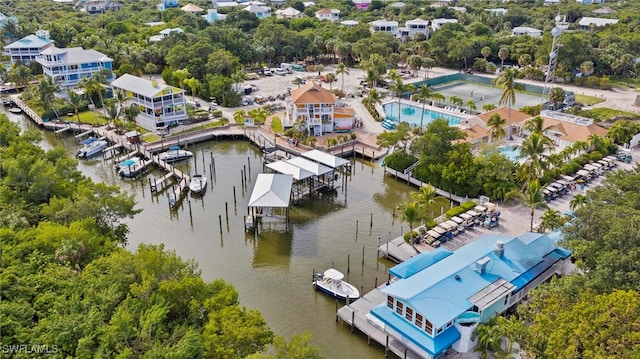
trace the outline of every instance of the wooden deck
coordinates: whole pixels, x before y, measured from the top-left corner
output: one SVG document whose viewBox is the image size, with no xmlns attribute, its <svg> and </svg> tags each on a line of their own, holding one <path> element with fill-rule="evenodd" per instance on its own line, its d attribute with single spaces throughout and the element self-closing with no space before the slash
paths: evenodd
<svg viewBox="0 0 640 359">
<path fill-rule="evenodd" d="M 373 289 L 364 296 L 354 302 L 339 309 L 337 315 L 338 319 L 351 326 L 353 331 L 354 328 L 359 330 L 368 337 L 368 342 L 372 339 L 381 345 L 385 348 L 385 355 L 389 350 L 400 358 L 416 359 L 420 359 L 421 357 L 409 349 L 401 342 L 385 332 L 384 324 L 372 318 L 367 316 L 370 310 L 382 303 L 386 303 L 386 295 L 379 290 L 386 286 L 386 283 L 377 288 Z"/>
</svg>

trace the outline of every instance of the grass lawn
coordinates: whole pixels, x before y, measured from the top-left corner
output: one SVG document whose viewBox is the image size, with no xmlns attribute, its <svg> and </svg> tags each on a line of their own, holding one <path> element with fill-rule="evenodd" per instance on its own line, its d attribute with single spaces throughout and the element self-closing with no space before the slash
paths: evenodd
<svg viewBox="0 0 640 359">
<path fill-rule="evenodd" d="M 618 117 L 626 117 L 638 119 L 640 116 L 637 114 L 629 112 L 614 109 L 606 108 L 596 108 L 592 109 L 583 111 L 589 113 L 589 117 L 601 121 L 606 121 Z"/>
<path fill-rule="evenodd" d="M 145 135 L 140 137 L 142 142 L 148 143 L 152 143 L 157 142 L 162 140 L 162 139 L 159 135 L 151 133 Z"/>
<path fill-rule="evenodd" d="M 575 94 L 575 102 L 580 103 L 581 103 L 586 106 L 591 106 L 598 103 L 604 102 L 604 100 L 605 99 L 592 96 L 585 95 L 579 94 Z"/>
</svg>

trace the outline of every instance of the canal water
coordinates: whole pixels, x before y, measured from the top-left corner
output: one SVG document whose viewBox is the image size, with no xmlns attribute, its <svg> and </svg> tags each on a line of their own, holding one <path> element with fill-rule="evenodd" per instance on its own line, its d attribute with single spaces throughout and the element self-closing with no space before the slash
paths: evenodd
<svg viewBox="0 0 640 359">
<path fill-rule="evenodd" d="M 353 162 L 353 175 L 338 179 L 339 189 L 291 207 L 289 228 L 276 222 L 264 227 L 258 235 L 244 230 L 244 218 L 249 198 L 258 174 L 263 172 L 261 152 L 246 140 L 231 141 L 212 141 L 188 147 L 196 155 L 190 161 L 179 164 L 178 168 L 191 174 L 202 173 L 208 177 L 210 186 L 202 198 L 188 195 L 177 210 L 169 210 L 167 192 L 151 195 L 147 178 L 160 177 L 164 174 L 156 169 L 140 180 L 124 180 L 117 176 L 112 161 L 99 158 L 79 161 L 79 169 L 94 180 L 117 185 L 134 195 L 142 212 L 129 222 L 130 231 L 128 247 L 134 251 L 140 243 L 163 244 L 184 258 L 198 261 L 204 280 L 225 279 L 239 291 L 241 304 L 249 309 L 259 310 L 275 333 L 288 339 L 293 335 L 308 330 L 312 332 L 312 343 L 320 347 L 327 358 L 384 358 L 384 348 L 374 342 L 367 346 L 367 338 L 355 331 L 354 335 L 345 323 L 336 323 L 336 301 L 314 289 L 311 284 L 313 272 L 333 267 L 345 273 L 345 280 L 357 286 L 364 293 L 387 280 L 387 269 L 394 264 L 376 254 L 378 243 L 398 236 L 409 227 L 393 217 L 394 207 L 406 200 L 412 188 L 384 175 L 381 166 L 359 159 Z M 42 147 L 64 146 L 72 157 L 79 148 L 71 134 L 56 137 L 53 132 L 43 131 Z M 38 128 L 28 120 L 0 109 L 24 128 Z"/>
</svg>

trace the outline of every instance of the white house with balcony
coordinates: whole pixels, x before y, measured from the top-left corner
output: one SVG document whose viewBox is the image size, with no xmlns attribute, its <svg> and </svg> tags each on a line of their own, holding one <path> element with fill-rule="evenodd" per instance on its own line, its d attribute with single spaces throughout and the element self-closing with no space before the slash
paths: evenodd
<svg viewBox="0 0 640 359">
<path fill-rule="evenodd" d="M 428 20 L 425 20 L 418 18 L 411 20 L 407 20 L 404 27 L 400 27 L 398 30 L 398 37 L 403 38 L 414 38 L 416 34 L 423 34 L 428 40 L 429 34 L 429 24 Z"/>
<path fill-rule="evenodd" d="M 349 132 L 353 127 L 355 113 L 353 109 L 348 107 L 340 106 L 334 94 L 328 89 L 324 88 L 319 84 L 310 82 L 305 85 L 291 91 L 292 104 L 288 110 L 288 114 L 290 123 L 303 122 L 308 134 L 312 136 L 319 136 L 333 132 Z"/>
<path fill-rule="evenodd" d="M 91 77 L 97 73 L 106 70 L 106 80 L 110 82 L 115 78 L 113 71 L 112 59 L 102 53 L 92 49 L 86 50 L 80 47 L 64 48 L 58 48 L 54 46 L 50 46 L 43 50 L 36 60 L 42 67 L 44 75 L 51 77 L 58 85 L 63 92 L 67 89 L 76 87 L 82 79 Z"/>
<path fill-rule="evenodd" d="M 381 32 L 388 33 L 394 36 L 398 34 L 399 25 L 397 21 L 388 21 L 384 19 L 379 19 L 381 20 L 376 20 L 369 23 L 369 27 L 371 32 L 375 33 L 376 32 Z"/>
<path fill-rule="evenodd" d="M 175 87 L 127 74 L 125 74 L 113 81 L 111 85 L 114 89 L 123 91 L 127 99 L 128 104 L 135 104 L 141 109 L 140 113 L 136 119 L 137 124 L 149 130 L 154 131 L 175 124 L 180 123 L 188 118 L 186 111 L 186 98 L 183 90 Z"/>
<path fill-rule="evenodd" d="M 51 46 L 53 46 L 53 41 L 49 39 L 49 32 L 45 30 L 38 30 L 35 35 L 31 34 L 4 47 L 5 51 L 5 55 L 10 57 L 13 64 L 20 62 L 27 65 L 36 60 L 42 51 Z"/>
<path fill-rule="evenodd" d="M 458 20 L 456 19 L 449 19 L 443 18 L 439 18 L 437 19 L 433 19 L 431 22 L 431 27 L 433 31 L 436 31 L 440 29 L 444 24 L 451 23 L 458 23 Z"/>
<path fill-rule="evenodd" d="M 521 27 L 516 27 L 512 29 L 512 35 L 514 36 L 518 36 L 527 35 L 536 38 L 540 38 L 542 35 L 542 30 L 524 26 L 519 26 Z"/>
<path fill-rule="evenodd" d="M 317 11 L 315 13 L 316 18 L 317 18 L 321 20 L 327 20 L 333 22 L 338 21 L 340 16 L 340 10 L 336 9 L 325 8 Z"/>
</svg>

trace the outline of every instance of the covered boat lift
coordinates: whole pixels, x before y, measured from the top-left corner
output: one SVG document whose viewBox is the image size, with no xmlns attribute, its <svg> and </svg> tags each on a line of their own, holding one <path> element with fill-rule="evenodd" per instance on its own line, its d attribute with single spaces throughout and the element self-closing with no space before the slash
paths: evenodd
<svg viewBox="0 0 640 359">
<path fill-rule="evenodd" d="M 284 217 L 288 232 L 289 212 L 289 207 L 293 180 L 293 176 L 289 174 L 258 174 L 257 180 L 248 203 L 248 215 L 245 222 L 246 229 L 253 228 L 257 231 L 257 225 L 256 221 L 259 219 L 271 218 Z"/>
<path fill-rule="evenodd" d="M 281 174 L 291 175 L 293 179 L 292 192 L 292 201 L 298 201 L 309 192 L 312 181 L 311 180 L 314 175 L 313 173 L 300 167 L 294 165 L 283 160 L 267 164 L 266 167 Z"/>
</svg>

